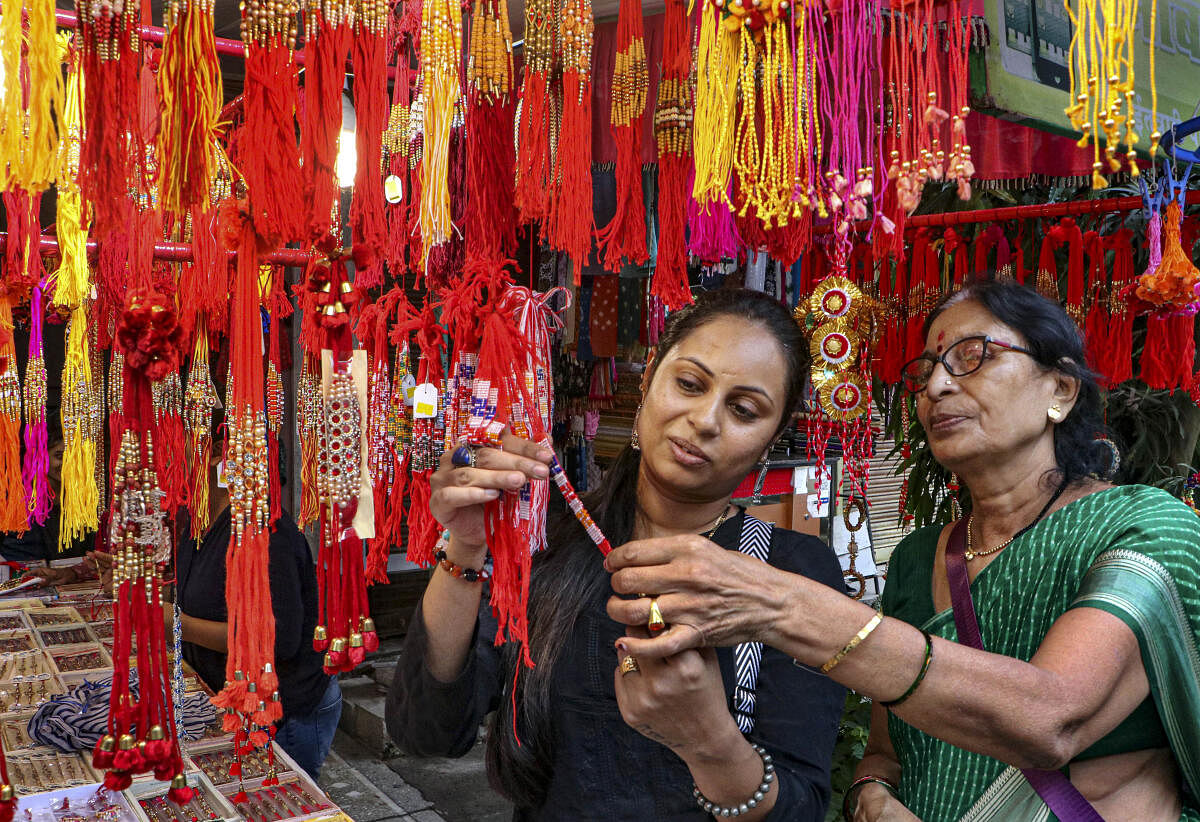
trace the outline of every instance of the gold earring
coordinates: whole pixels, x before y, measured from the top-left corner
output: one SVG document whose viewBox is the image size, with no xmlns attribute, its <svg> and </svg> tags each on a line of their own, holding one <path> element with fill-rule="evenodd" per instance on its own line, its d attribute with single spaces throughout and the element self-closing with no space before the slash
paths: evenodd
<svg viewBox="0 0 1200 822">
<path fill-rule="evenodd" d="M 1047 411 L 1047 415 L 1051 421 L 1056 423 L 1062 421 L 1063 415 L 1062 410 L 1058 404 L 1053 404 Z"/>
</svg>

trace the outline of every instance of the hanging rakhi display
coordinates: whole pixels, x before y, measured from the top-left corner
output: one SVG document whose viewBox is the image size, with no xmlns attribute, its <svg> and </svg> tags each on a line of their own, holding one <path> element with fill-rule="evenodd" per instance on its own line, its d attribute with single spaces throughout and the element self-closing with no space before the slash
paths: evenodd
<svg viewBox="0 0 1200 822">
<path fill-rule="evenodd" d="M 435 421 L 438 417 L 439 397 L 443 396 L 443 370 L 444 330 L 438 323 L 432 305 L 427 302 L 413 326 L 419 354 L 412 410 L 413 420 L 409 486 L 410 500 L 407 558 L 418 565 L 427 566 L 431 564 L 438 533 L 438 524 L 429 511 L 429 502 L 431 493 L 430 476 L 437 466 L 443 443 L 435 434 Z"/>
<path fill-rule="evenodd" d="M 6 12 L 0 20 L 0 49 L 4 72 L 4 84 L 0 92 L 0 158 L 0 189 L 19 188 L 32 192 L 44 191 L 56 180 L 59 167 L 59 134 L 56 123 L 63 115 L 64 89 L 53 4 L 46 3 L 25 3 L 15 7 L 21 13 Z"/>
<path fill-rule="evenodd" d="M 513 183 L 515 164 L 513 133 L 514 112 L 512 39 L 506 2 L 499 0 L 475 0 L 472 12 L 467 67 L 466 134 L 467 146 L 467 193 L 465 239 L 467 256 L 497 261 L 513 251 L 516 245 Z"/>
<path fill-rule="evenodd" d="M 425 0 L 422 6 L 421 63 L 421 91 L 423 96 L 422 127 L 424 146 L 421 166 L 422 176 L 420 199 L 420 227 L 426 263 L 432 247 L 449 241 L 453 230 L 451 207 L 450 176 L 451 135 L 460 103 L 459 65 L 462 48 L 462 17 L 459 4 L 450 0 Z"/>
<path fill-rule="evenodd" d="M 1122 228 L 1104 239 L 1104 247 L 1112 252 L 1111 282 L 1106 303 L 1108 314 L 1107 332 L 1098 354 L 1097 369 L 1104 378 L 1105 387 L 1110 390 L 1133 377 L 1132 368 L 1132 330 L 1135 311 L 1128 297 L 1128 290 L 1136 279 L 1132 242 L 1132 230 Z"/>
<path fill-rule="evenodd" d="M 354 8 L 353 0 L 321 0 L 305 3 L 304 14 L 305 33 L 304 58 L 304 104 L 301 125 L 300 155 L 307 215 L 306 240 L 323 247 L 339 244 L 334 222 L 339 193 L 336 166 L 339 137 L 343 123 L 343 100 L 342 91 L 346 73 L 345 68 L 352 36 L 350 23 Z"/>
<path fill-rule="evenodd" d="M 90 296 L 91 282 L 86 246 L 87 236 L 84 206 L 77 181 L 78 177 L 82 134 L 82 75 L 79 50 L 69 49 L 64 113 L 59 155 L 59 172 L 56 184 L 56 229 L 61 263 L 53 278 L 52 300 L 55 305 L 71 309 L 81 306 Z"/>
<path fill-rule="evenodd" d="M 213 410 L 219 405 L 219 398 L 211 376 L 207 330 L 201 328 L 197 336 L 184 392 L 183 403 L 185 430 L 189 453 L 188 463 L 191 467 L 189 482 L 190 487 L 189 510 L 192 533 L 198 536 L 206 533 L 211 524 L 209 507 L 210 491 L 209 475 L 211 460 Z"/>
<path fill-rule="evenodd" d="M 127 2 L 120 4 L 105 3 L 100 0 L 77 0 L 76 6 L 82 45 L 82 63 L 84 79 L 84 120 L 87 124 L 82 143 L 79 168 L 79 186 L 84 200 L 90 204 L 94 214 L 93 233 L 102 243 L 124 224 L 129 207 L 128 189 L 134 152 L 130 151 L 129 136 L 133 131 L 138 109 L 138 93 L 140 4 Z"/>
<path fill-rule="evenodd" d="M 1147 313 L 1147 331 L 1141 359 L 1140 379 L 1152 388 L 1191 390 L 1195 379 L 1192 371 L 1196 347 L 1194 339 L 1195 315 L 1200 307 L 1200 270 L 1193 263 L 1181 240 L 1182 209 L 1187 189 L 1186 171 L 1181 176 L 1176 176 L 1181 171 L 1168 163 L 1167 172 L 1162 181 L 1166 206 L 1161 218 L 1161 250 L 1155 248 L 1160 238 L 1149 236 L 1149 232 L 1156 228 L 1153 220 L 1149 223 L 1148 240 L 1150 247 L 1150 265 L 1127 292 L 1139 302 L 1139 313 Z"/>
<path fill-rule="evenodd" d="M 246 44 L 244 96 L 244 120 L 235 142 L 236 154 L 230 157 L 244 178 L 255 225 L 262 236 L 276 238 L 282 242 L 300 239 L 303 235 L 302 210 L 297 207 L 302 201 L 301 172 L 294 122 L 297 105 L 297 66 L 292 53 L 296 43 L 298 0 L 246 0 L 242 4 L 241 40 Z"/>
<path fill-rule="evenodd" d="M 40 204 L 42 196 L 40 192 L 31 194 L 24 189 L 14 188 L 4 191 L 2 195 L 7 219 L 8 238 L 4 251 L 4 269 L 0 276 L 4 288 L 16 298 L 27 299 L 32 289 L 40 281 L 43 270 L 38 246 L 41 232 L 39 221 Z"/>
<path fill-rule="evenodd" d="M 166 33 L 157 75 L 162 118 L 158 137 L 159 191 L 162 210 L 181 218 L 194 206 L 208 204 L 210 181 L 215 176 L 214 134 L 223 97 L 221 74 L 215 46 L 214 29 L 215 0 L 170 0 L 164 15 Z"/>
<path fill-rule="evenodd" d="M 649 258 L 646 242 L 645 209 L 642 185 L 641 158 L 642 135 L 649 83 L 649 74 L 645 50 L 641 4 L 632 0 L 621 0 L 617 25 L 616 50 L 611 87 L 611 129 L 617 152 L 616 175 L 616 210 L 609 223 L 597 231 L 596 236 L 605 269 L 619 273 L 623 259 L 635 265 L 643 265 Z"/>
<path fill-rule="evenodd" d="M 46 367 L 43 355 L 43 332 L 44 318 L 43 291 L 44 283 L 39 283 L 32 291 L 30 309 L 29 355 L 26 363 L 23 396 L 25 425 L 22 473 L 28 513 L 31 522 L 44 526 L 55 496 L 49 482 L 48 432 L 46 419 L 47 379 Z M 35 258 L 35 264 L 41 268 L 40 258 Z"/>
<path fill-rule="evenodd" d="M 357 303 L 357 292 L 347 279 L 344 260 L 316 261 L 308 269 L 308 286 L 315 295 L 316 314 L 303 318 L 309 334 L 317 337 L 321 360 L 321 380 L 316 423 L 317 448 L 316 461 L 320 546 L 317 557 L 318 611 L 314 648 L 325 652 L 324 665 L 327 674 L 351 670 L 379 645 L 367 605 L 363 563 L 363 539 L 373 536 L 372 498 L 365 482 L 364 415 L 365 388 L 355 374 L 367 379 L 365 352 L 353 352 L 348 309 Z"/>
<path fill-rule="evenodd" d="M 734 169 L 736 180 L 735 206 L 740 217 L 751 215 L 767 230 L 785 225 L 800 214 L 800 202 L 793 197 L 800 174 L 797 144 L 796 74 L 789 34 L 791 23 L 790 6 L 779 4 L 765 5 L 761 8 L 731 3 L 726 6 L 729 16 L 724 25 L 738 32 L 741 56 L 738 86 L 741 103 L 734 134 Z M 857 70 L 869 73 L 870 65 Z"/>
<path fill-rule="evenodd" d="M 1036 289 L 1049 299 L 1059 303 L 1060 295 L 1055 252 L 1065 244 L 1067 248 L 1067 281 L 1069 298 L 1066 310 L 1078 324 L 1082 325 L 1084 319 L 1081 302 L 1083 294 L 1083 242 L 1082 233 L 1073 219 L 1068 217 L 1063 219 L 1045 234 L 1039 254 Z M 1074 297 L 1075 301 L 1071 302 L 1070 297 Z"/>
<path fill-rule="evenodd" d="M 238 250 L 232 295 L 229 337 L 229 375 L 226 389 L 224 463 L 230 498 L 230 540 L 226 554 L 225 600 L 228 607 L 228 650 L 224 686 L 212 702 L 226 712 L 222 723 L 226 731 L 234 733 L 235 757 L 249 748 L 266 746 L 282 711 L 274 668 L 275 624 L 269 586 L 262 583 L 269 578 L 269 522 L 270 516 L 268 452 L 263 355 L 264 350 L 258 257 L 267 247 L 257 233 L 253 219 L 232 200 L 221 205 L 221 233 L 226 246 Z"/>
<path fill-rule="evenodd" d="M 110 550 L 114 556 L 114 586 L 116 590 L 112 685 L 107 734 L 99 740 L 93 754 L 93 766 L 107 770 L 104 784 L 115 791 L 127 788 L 136 774 L 152 770 L 156 779 L 171 780 L 170 799 L 183 804 L 190 800 L 192 791 L 187 786 L 177 737 L 162 611 L 160 570 L 170 558 L 171 544 L 159 469 L 167 456 L 156 452 L 153 430 L 155 423 L 151 383 L 179 369 L 181 330 L 171 301 L 147 287 L 150 266 L 132 267 L 133 281 L 118 321 L 115 340 L 121 365 L 118 424 L 123 428 L 114 439 L 111 506 L 108 521 Z M 138 693 L 132 694 L 130 676 L 136 654 Z"/>
<path fill-rule="evenodd" d="M 840 439 L 843 458 L 843 477 L 851 486 L 850 495 L 865 497 L 869 459 L 872 447 L 869 376 L 865 371 L 869 358 L 865 343 L 873 338 L 873 307 L 857 287 L 841 273 L 845 268 L 836 246 L 833 253 L 833 274 L 819 283 L 808 301 L 797 309 L 797 320 L 812 324 L 809 334 L 812 363 L 810 376 L 816 397 L 816 406 L 808 413 L 808 454 L 820 471 L 824 471 L 824 453 L 830 438 L 835 435 Z"/>
<path fill-rule="evenodd" d="M 692 302 L 687 275 L 687 257 L 685 221 L 689 199 L 688 182 L 693 172 L 692 163 L 693 91 L 692 62 L 684 0 L 667 0 L 663 23 L 663 65 L 654 117 L 654 124 L 658 153 L 658 207 L 659 223 L 657 263 L 651 283 L 651 293 L 673 310 Z"/>
<path fill-rule="evenodd" d="M 382 152 L 383 164 L 388 173 L 384 181 L 385 198 L 388 204 L 385 212 L 388 220 L 388 234 L 385 249 L 385 261 L 390 271 L 401 272 L 407 268 L 408 232 L 408 199 L 413 194 L 408 169 L 408 126 L 410 97 L 409 70 L 402 64 L 397 67 L 391 107 L 387 126 L 382 137 Z M 407 59 L 407 52 L 401 47 L 397 50 Z"/>
<path fill-rule="evenodd" d="M 353 35 L 354 102 L 356 121 L 355 135 L 357 158 L 353 197 L 350 210 L 357 287 L 371 288 L 383 285 L 384 251 L 387 230 L 382 169 L 382 135 L 388 119 L 386 38 L 390 12 L 387 0 L 356 0 Z"/>
<path fill-rule="evenodd" d="M 98 529 L 99 491 L 96 480 L 98 446 L 102 435 L 103 402 L 94 402 L 93 373 L 89 353 L 88 313 L 86 306 L 80 305 L 72 310 L 68 325 L 66 350 L 62 381 L 61 419 L 64 445 L 61 474 L 60 519 L 58 542 L 59 550 L 65 550 L 75 541 Z"/>
<path fill-rule="evenodd" d="M 554 0 L 529 0 L 525 3 L 524 64 L 516 136 L 516 176 L 514 198 L 521 224 L 544 221 L 549 211 L 549 195 L 552 178 L 551 151 L 551 105 L 550 78 L 554 65 L 554 40 L 557 17 Z"/>
<path fill-rule="evenodd" d="M 549 218 L 549 242 L 552 247 L 565 253 L 572 262 L 573 280 L 578 286 L 582 268 L 590 251 L 594 226 L 592 203 L 592 84 L 591 79 L 594 24 L 591 0 L 563 0 L 558 17 L 562 67 L 562 108 L 556 148 Z"/>
<path fill-rule="evenodd" d="M 1083 134 L 1078 144 L 1083 149 L 1091 142 L 1093 149 L 1092 188 L 1100 189 L 1108 186 L 1104 174 L 1120 171 L 1123 165 L 1116 155 L 1120 144 L 1128 148 L 1124 158 L 1133 176 L 1139 174 L 1134 147 L 1140 139 L 1135 130 L 1134 48 L 1143 41 L 1135 34 L 1138 0 L 1068 0 L 1065 5 L 1072 24 L 1072 36 L 1068 61 L 1071 105 L 1064 109 L 1073 128 Z M 1156 30 L 1155 15 L 1153 11 L 1147 35 L 1151 69 L 1150 83 L 1154 96 L 1152 111 L 1154 131 L 1150 138 L 1149 155 L 1155 157 L 1161 135 L 1157 129 L 1157 106 L 1154 69 Z M 1104 144 L 1105 160 L 1101 160 L 1101 140 Z"/>
<path fill-rule="evenodd" d="M 367 357 L 367 400 L 365 433 L 369 482 L 373 492 L 374 537 L 370 542 L 367 554 L 366 584 L 387 583 L 387 564 L 390 547 L 403 541 L 401 533 L 390 529 L 389 504 L 403 508 L 403 476 L 398 476 L 397 450 L 400 446 L 395 427 L 396 393 L 400 392 L 400 411 L 403 412 L 403 385 L 393 381 L 390 371 L 388 340 L 388 322 L 398 304 L 408 305 L 403 290 L 397 285 L 373 304 L 361 309 L 354 333 L 362 344 Z M 398 479 L 401 487 L 399 497 L 391 496 Z"/>
<path fill-rule="evenodd" d="M 736 119 L 739 33 L 722 25 L 723 3 L 704 2 L 698 25 L 697 67 L 693 131 L 694 178 L 691 201 L 696 204 L 688 213 L 689 249 L 704 261 L 714 261 L 726 256 L 736 256 L 739 243 L 729 207 L 729 191 L 732 177 L 734 134 Z"/>
<path fill-rule="evenodd" d="M 852 223 L 876 218 L 878 212 L 872 207 L 876 193 L 874 178 L 876 158 L 871 154 L 880 121 L 882 96 L 879 89 L 880 29 L 873 4 L 864 0 L 852 0 L 843 4 L 824 21 L 824 8 L 818 4 L 809 8 L 809 29 L 812 34 L 821 115 L 825 125 L 827 158 L 824 179 L 817 181 L 814 204 L 820 214 L 833 217 L 835 234 L 845 238 Z"/>
<path fill-rule="evenodd" d="M 27 510 L 21 472 L 21 442 L 20 438 L 22 397 L 13 337 L 12 296 L 0 294 L 0 531 L 24 533 L 28 527 Z"/>
</svg>

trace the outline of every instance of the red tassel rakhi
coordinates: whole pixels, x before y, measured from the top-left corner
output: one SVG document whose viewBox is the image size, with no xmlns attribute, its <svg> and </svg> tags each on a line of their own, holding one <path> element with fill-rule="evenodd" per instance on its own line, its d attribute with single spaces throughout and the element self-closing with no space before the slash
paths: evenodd
<svg viewBox="0 0 1200 822">
<path fill-rule="evenodd" d="M 357 161 L 354 192 L 350 210 L 357 288 L 378 288 L 383 282 L 385 245 L 387 238 L 384 191 L 381 163 L 382 139 L 388 117 L 386 42 L 388 15 L 387 5 L 382 3 L 361 4 L 355 20 L 353 42 L 354 100 L 356 116 L 356 133 Z"/>
<path fill-rule="evenodd" d="M 658 195 L 659 233 L 656 269 L 651 282 L 651 292 L 673 310 L 692 302 L 687 275 L 687 257 L 685 221 L 689 196 L 689 180 L 693 172 L 692 153 L 693 86 L 691 80 L 691 56 L 684 0 L 668 0 L 664 16 L 663 71 L 659 86 L 654 125 L 658 151 Z"/>
<path fill-rule="evenodd" d="M 466 253 L 468 257 L 499 261 L 515 251 L 514 170 L 513 118 L 514 114 L 512 39 L 506 3 L 499 0 L 474 0 L 467 72 L 466 139 L 467 188 L 466 205 Z"/>
<path fill-rule="evenodd" d="M 549 217 L 549 238 L 551 246 L 565 252 L 572 261 L 573 280 L 577 286 L 580 282 L 580 274 L 590 252 L 594 227 L 592 203 L 592 93 L 591 72 L 594 25 L 591 0 L 568 0 L 560 11 L 559 34 L 563 65 L 563 95 L 561 124 L 555 157 L 555 165 Z"/>
<path fill-rule="evenodd" d="M 616 45 L 617 51 L 612 82 L 611 128 L 617 149 L 616 182 L 616 210 L 610 223 L 596 233 L 603 256 L 604 268 L 619 273 L 623 258 L 638 266 L 648 261 L 641 170 L 641 153 L 643 120 L 646 108 L 649 78 L 643 35 L 641 3 L 630 0 L 621 0 L 618 19 Z"/>
</svg>

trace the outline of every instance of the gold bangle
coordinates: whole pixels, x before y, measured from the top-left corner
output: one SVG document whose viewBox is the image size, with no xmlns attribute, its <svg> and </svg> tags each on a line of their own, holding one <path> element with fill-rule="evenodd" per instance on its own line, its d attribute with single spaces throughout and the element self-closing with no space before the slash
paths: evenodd
<svg viewBox="0 0 1200 822">
<path fill-rule="evenodd" d="M 852 651 L 864 640 L 870 635 L 881 622 L 884 616 L 877 611 L 874 615 L 842 649 L 821 666 L 821 671 L 827 674 L 842 661 L 844 657 Z"/>
</svg>

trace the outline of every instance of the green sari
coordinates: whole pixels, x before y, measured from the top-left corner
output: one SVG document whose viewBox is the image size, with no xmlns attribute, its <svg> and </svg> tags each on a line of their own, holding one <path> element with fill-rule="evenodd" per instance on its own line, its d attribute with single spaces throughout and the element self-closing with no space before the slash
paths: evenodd
<svg viewBox="0 0 1200 822">
<path fill-rule="evenodd" d="M 1124 486 L 1091 494 L 1049 515 L 1014 542 L 976 577 L 970 586 L 986 650 L 1027 661 L 1032 658 L 1052 624 L 1071 607 L 1095 607 L 1121 618 L 1138 638 L 1158 720 L 1188 786 L 1200 792 L 1200 612 L 1200 517 L 1168 493 L 1144 486 Z M 900 799 L 923 821 L 989 822 L 993 820 L 1056 820 L 1018 770 L 995 759 L 956 748 L 890 715 L 888 729 L 902 769 Z M 958 639 L 951 609 L 934 613 L 931 578 L 940 526 L 915 531 L 898 546 L 892 557 L 882 603 L 883 612 L 949 640 Z M 1142 736 L 1154 717 L 1149 702 L 1092 749 L 1094 756 L 1121 749 L 1121 739 Z M 1200 822 L 1200 803 L 1185 790 L 1181 820 Z"/>
</svg>

